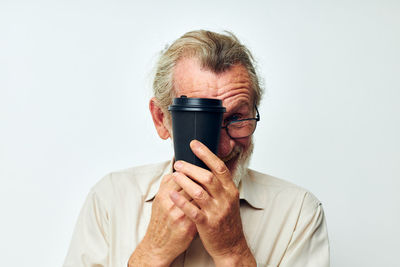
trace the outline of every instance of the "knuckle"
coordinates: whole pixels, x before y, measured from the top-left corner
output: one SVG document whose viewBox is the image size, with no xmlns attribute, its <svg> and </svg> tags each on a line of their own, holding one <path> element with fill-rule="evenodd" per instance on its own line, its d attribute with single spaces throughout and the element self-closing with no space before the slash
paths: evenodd
<svg viewBox="0 0 400 267">
<path fill-rule="evenodd" d="M 194 221 L 201 224 L 205 222 L 205 216 L 203 216 L 203 214 L 198 210 L 197 210 L 193 212 L 192 217 L 193 221 Z"/>
<path fill-rule="evenodd" d="M 185 214 L 181 211 L 179 210 L 175 210 L 175 212 L 171 212 L 170 215 L 171 213 L 172 221 L 176 223 L 177 223 L 181 221 L 185 218 Z"/>
<path fill-rule="evenodd" d="M 228 170 L 226 166 L 222 161 L 218 161 L 216 164 L 215 169 L 216 172 L 220 174 L 224 174 L 227 173 Z"/>
<path fill-rule="evenodd" d="M 193 192 L 193 198 L 197 200 L 201 200 L 204 199 L 205 195 L 204 196 L 204 191 L 201 189 L 199 189 Z"/>
<path fill-rule="evenodd" d="M 187 200 L 186 199 L 182 199 L 178 204 L 180 209 L 186 208 L 185 207 L 187 203 Z"/>
<path fill-rule="evenodd" d="M 209 174 L 205 175 L 204 179 L 204 183 L 207 184 L 211 184 L 214 178 L 214 175 L 211 173 L 207 173 Z"/>
<path fill-rule="evenodd" d="M 191 218 L 196 221 L 196 219 L 197 221 L 200 215 L 199 211 L 197 210 L 193 210 L 191 213 Z"/>
<path fill-rule="evenodd" d="M 180 222 L 181 220 L 185 219 L 185 214 L 181 211 L 179 211 L 177 218 Z"/>
</svg>

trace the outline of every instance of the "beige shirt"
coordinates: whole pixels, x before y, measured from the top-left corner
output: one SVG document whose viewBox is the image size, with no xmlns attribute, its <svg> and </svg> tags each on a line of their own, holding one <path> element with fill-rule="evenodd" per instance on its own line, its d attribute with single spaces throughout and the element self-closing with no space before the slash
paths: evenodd
<svg viewBox="0 0 400 267">
<path fill-rule="evenodd" d="M 248 243 L 259 266 L 278 267 L 329 267 L 329 246 L 324 213 L 320 202 L 310 193 L 299 187 L 274 177 L 249 170 L 249 175 L 243 179 L 239 186 L 241 203 L 240 210 L 245 234 Z M 80 213 L 74 232 L 69 250 L 64 263 L 64 267 L 80 267 L 121 266 L 126 267 L 130 256 L 145 235 L 151 214 L 152 201 L 158 190 L 162 176 L 173 171 L 171 161 L 165 163 L 143 166 L 112 173 L 105 177 L 92 188 Z M 188 249 L 175 260 L 171 266 L 175 267 L 208 266 L 214 266 L 213 261 L 204 248 L 200 239 L 196 237 Z"/>
</svg>

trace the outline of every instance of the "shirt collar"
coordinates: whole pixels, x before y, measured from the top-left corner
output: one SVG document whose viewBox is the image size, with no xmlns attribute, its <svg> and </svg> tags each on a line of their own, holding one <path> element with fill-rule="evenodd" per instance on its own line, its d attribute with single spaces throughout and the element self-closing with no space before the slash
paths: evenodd
<svg viewBox="0 0 400 267">
<path fill-rule="evenodd" d="M 252 208 L 257 209 L 263 209 L 263 203 L 265 202 L 265 198 L 263 193 L 254 181 L 252 174 L 249 169 L 247 173 L 240 182 L 239 187 L 240 199 L 245 200 Z M 159 189 L 161 181 L 164 176 L 173 172 L 173 164 L 174 160 L 171 160 L 169 163 L 165 164 L 165 166 L 158 178 L 152 183 L 148 194 L 145 200 L 146 202 L 151 201 L 154 199 Z"/>
<path fill-rule="evenodd" d="M 264 204 L 266 200 L 265 191 L 263 191 L 261 187 L 255 183 L 253 175 L 253 172 L 249 169 L 247 169 L 247 172 L 240 182 L 239 187 L 240 198 L 242 201 L 242 199 L 246 201 L 252 208 L 257 209 L 263 209 Z"/>
<path fill-rule="evenodd" d="M 173 170 L 173 164 L 174 160 L 170 160 L 172 161 L 167 162 L 161 172 L 158 176 L 152 179 L 157 178 L 151 185 L 147 195 L 145 199 L 146 202 L 151 201 L 154 199 L 158 191 L 163 177 L 168 174 L 172 174 Z"/>
</svg>

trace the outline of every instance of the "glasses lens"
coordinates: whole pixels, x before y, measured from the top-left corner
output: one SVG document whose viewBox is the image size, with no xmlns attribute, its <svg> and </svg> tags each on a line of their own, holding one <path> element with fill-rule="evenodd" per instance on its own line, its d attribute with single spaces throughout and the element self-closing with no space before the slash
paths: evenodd
<svg viewBox="0 0 400 267">
<path fill-rule="evenodd" d="M 256 127 L 256 120 L 252 119 L 251 120 L 237 121 L 230 123 L 227 127 L 229 134 L 232 138 L 243 138 L 252 135 Z"/>
</svg>

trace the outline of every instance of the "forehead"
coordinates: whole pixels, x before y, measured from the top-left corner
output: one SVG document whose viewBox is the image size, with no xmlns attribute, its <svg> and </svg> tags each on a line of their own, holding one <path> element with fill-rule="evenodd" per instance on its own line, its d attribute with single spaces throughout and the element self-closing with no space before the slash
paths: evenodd
<svg viewBox="0 0 400 267">
<path fill-rule="evenodd" d="M 188 97 L 209 98 L 213 98 L 222 100 L 224 106 L 228 109 L 236 108 L 243 105 L 250 106 L 253 102 L 253 92 L 251 88 L 251 80 L 245 67 L 240 64 L 232 66 L 231 68 L 224 72 L 217 74 L 209 70 L 202 68 L 198 60 L 194 58 L 183 58 L 177 62 L 174 71 L 174 87 L 176 96 L 186 95 Z"/>
</svg>

